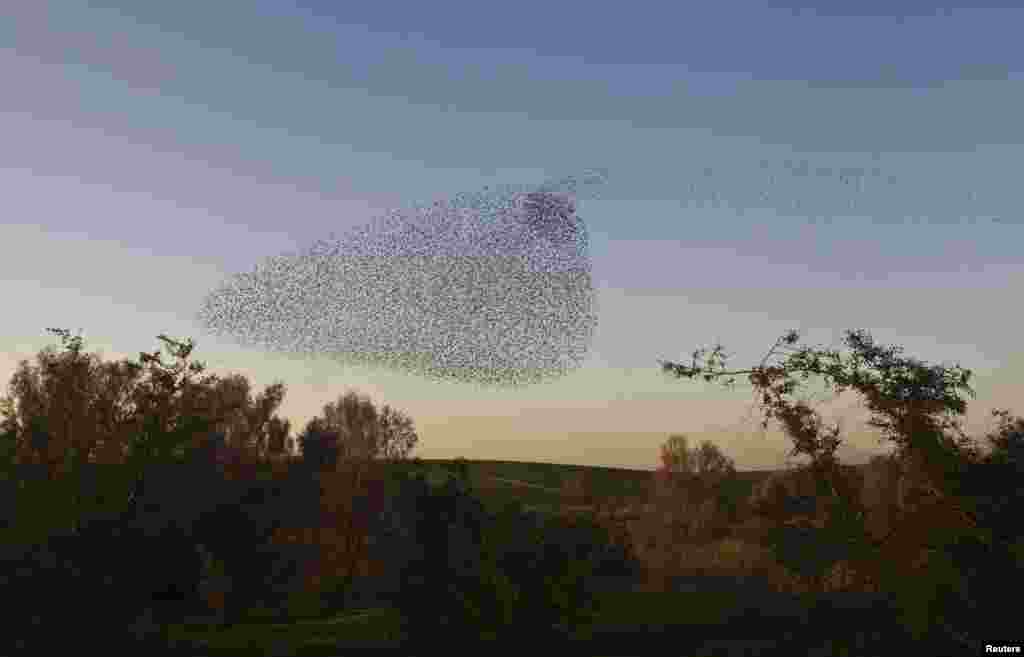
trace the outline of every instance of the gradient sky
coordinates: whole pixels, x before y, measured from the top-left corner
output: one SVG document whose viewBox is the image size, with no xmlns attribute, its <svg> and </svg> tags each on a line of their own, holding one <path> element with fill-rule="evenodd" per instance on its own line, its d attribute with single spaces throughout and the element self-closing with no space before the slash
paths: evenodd
<svg viewBox="0 0 1024 657">
<path fill-rule="evenodd" d="M 752 365 L 787 328 L 801 328 L 811 343 L 837 347 L 844 329 L 865 328 L 881 343 L 903 345 L 911 356 L 973 368 L 978 396 L 969 416 L 972 426 L 987 427 L 988 408 L 1020 408 L 1022 263 L 1019 182 L 1024 147 L 1024 53 L 1018 38 L 1024 10 L 936 9 L 917 3 L 859 2 L 854 14 L 826 8 L 723 0 L 714 3 L 452 2 L 108 2 L 8 0 L 0 14 L 0 184 L 4 190 L 0 237 L 0 376 L 6 384 L 18 361 L 57 341 L 44 328 L 81 329 L 88 349 L 116 359 L 159 348 L 158 333 L 197 340 L 195 356 L 216 373 L 242 372 L 260 389 L 280 378 L 289 388 L 281 412 L 299 426 L 350 387 L 408 412 L 418 423 L 421 456 L 544 461 L 643 468 L 657 465 L 657 447 L 671 431 L 714 440 L 744 469 L 780 466 L 790 444 L 779 432 L 758 433 L 750 392 L 664 379 L 656 360 L 685 358 L 692 350 L 721 340 L 737 365 Z M 587 366 L 555 383 L 511 393 L 261 353 L 203 335 L 192 319 L 203 296 L 230 274 L 250 269 L 263 259 L 360 226 L 393 207 L 431 201 L 496 183 L 529 184 L 589 167 L 609 169 L 602 200 L 583 200 L 577 209 L 590 228 L 600 322 Z M 880 450 L 849 399 L 835 405 L 837 415 L 849 418 L 851 462 Z"/>
</svg>

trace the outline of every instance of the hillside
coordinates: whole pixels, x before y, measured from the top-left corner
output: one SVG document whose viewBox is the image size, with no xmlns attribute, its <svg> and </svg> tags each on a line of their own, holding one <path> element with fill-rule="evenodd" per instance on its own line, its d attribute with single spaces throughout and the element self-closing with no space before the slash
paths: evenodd
<svg viewBox="0 0 1024 657">
<path fill-rule="evenodd" d="M 467 460 L 471 480 L 478 489 L 485 492 L 485 498 L 499 504 L 518 500 L 526 507 L 541 510 L 555 510 L 562 504 L 562 486 L 580 475 L 589 482 L 596 503 L 617 499 L 647 498 L 653 481 L 653 471 L 649 470 L 532 462 Z M 743 488 L 751 490 L 760 482 L 781 471 L 777 470 L 751 470 L 736 472 Z M 422 463 L 442 469 L 453 466 L 456 461 L 449 459 L 422 459 Z"/>
</svg>

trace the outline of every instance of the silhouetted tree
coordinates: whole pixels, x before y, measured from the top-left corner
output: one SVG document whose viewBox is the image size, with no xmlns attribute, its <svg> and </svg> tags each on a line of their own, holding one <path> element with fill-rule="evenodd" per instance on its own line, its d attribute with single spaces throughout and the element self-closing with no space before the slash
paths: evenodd
<svg viewBox="0 0 1024 657">
<path fill-rule="evenodd" d="M 81 337 L 70 338 L 67 331 L 52 329 L 64 341 L 65 351 L 56 355 L 50 347 L 38 354 L 36 368 L 23 360 L 8 386 L 10 395 L 0 400 L 4 471 L 13 473 L 9 509 L 4 513 L 1 543 L 8 555 L 23 560 L 17 581 L 9 582 L 12 594 L 23 584 L 44 591 L 59 591 L 60 605 L 17 593 L 24 605 L 7 619 L 26 628 L 37 618 L 47 627 L 69 627 L 70 617 L 92 618 L 86 611 L 107 609 L 107 617 L 92 619 L 93 632 L 102 621 L 112 628 L 126 628 L 141 611 L 155 610 L 159 624 L 168 620 L 165 610 L 190 604 L 201 563 L 195 551 L 197 541 L 216 543 L 223 526 L 204 527 L 195 521 L 204 515 L 203 502 L 214 504 L 225 493 L 215 485 L 218 477 L 243 475 L 248 457 L 228 454 L 229 445 L 210 433 L 219 426 L 231 429 L 240 415 L 260 421 L 280 402 L 283 386 L 273 387 L 253 404 L 237 403 L 217 387 L 218 377 L 209 375 L 197 380 L 205 365 L 186 362 L 193 345 L 157 336 L 171 348 L 179 363 L 166 366 L 158 352 L 140 355 L 140 362 L 101 363 L 98 356 L 83 354 Z M 255 532 L 250 515 L 245 531 L 227 521 L 235 538 L 233 560 L 254 553 L 266 531 Z M 116 598 L 119 608 L 94 604 L 100 599 Z M 53 577 L 53 587 L 45 583 L 44 572 Z M 56 638 L 38 634 L 37 641 Z M 277 434 L 286 424 L 278 420 Z M 167 467 L 177 468 L 169 478 Z M 242 550 L 238 541 L 250 541 Z M 43 469 L 41 478 L 32 469 Z"/>
<path fill-rule="evenodd" d="M 661 458 L 662 468 L 668 472 L 692 474 L 694 470 L 693 464 L 691 459 L 692 455 L 686 435 L 672 434 L 668 439 L 661 447 Z"/>
<path fill-rule="evenodd" d="M 321 415 L 316 418 L 321 428 L 337 434 L 342 459 L 361 458 L 383 458 L 393 460 L 407 458 L 419 440 L 412 419 L 402 412 L 387 405 L 378 409 L 371 399 L 350 390 L 335 401 L 324 406 Z"/>
<path fill-rule="evenodd" d="M 705 360 L 706 350 L 694 351 L 692 365 L 661 361 L 662 371 L 680 378 L 724 379 L 725 385 L 734 386 L 737 376 L 745 375 L 753 386 L 764 411 L 763 428 L 772 419 L 778 420 L 794 444 L 793 454 L 810 456 L 809 470 L 814 473 L 831 506 L 827 525 L 819 531 L 793 529 L 815 535 L 820 554 L 831 554 L 831 561 L 844 557 L 865 567 L 874 566 L 894 590 L 903 590 L 906 620 L 920 636 L 932 629 L 949 640 L 964 641 L 964 632 L 955 626 L 977 626 L 978 614 L 953 601 L 965 590 L 968 574 L 953 565 L 954 545 L 991 545 L 990 533 L 978 524 L 977 503 L 962 492 L 964 476 L 978 461 L 978 447 L 963 432 L 959 419 L 967 408 L 960 390 L 973 394 L 969 386 L 970 372 L 959 367 L 930 366 L 916 359 L 900 357 L 901 348 L 876 346 L 866 331 L 847 331 L 845 342 L 852 353 L 846 359 L 838 351 L 795 346 L 800 336 L 793 330 L 780 338 L 758 366 L 743 370 L 725 370 L 726 354 L 719 344 Z M 884 439 L 894 442 L 907 484 L 901 516 L 888 536 L 875 543 L 866 537 L 863 507 L 848 488 L 844 491 L 835 453 L 841 442 L 839 425 L 824 429 L 820 416 L 804 402 L 787 399 L 810 376 L 821 376 L 838 394 L 850 388 L 862 396 L 872 414 L 871 425 L 882 430 Z M 768 364 L 782 349 L 791 351 L 781 363 Z M 914 568 L 921 576 L 908 576 Z"/>
<path fill-rule="evenodd" d="M 991 463 L 1003 463 L 1023 467 L 1024 461 L 1024 418 L 1011 416 L 1008 410 L 996 409 L 991 413 L 999 422 L 998 429 L 986 436 L 986 440 L 989 444 L 991 451 L 984 457 Z"/>
<path fill-rule="evenodd" d="M 269 420 L 267 427 L 267 453 L 273 457 L 280 457 L 290 455 L 293 450 L 293 440 L 290 436 L 291 427 L 290 421 L 281 419 L 277 417 L 274 417 Z"/>
<path fill-rule="evenodd" d="M 382 429 L 378 451 L 382 457 L 391 460 L 407 458 L 417 445 L 419 438 L 412 419 L 401 411 L 393 408 L 385 404 L 378 419 Z"/>
<path fill-rule="evenodd" d="M 713 481 L 735 473 L 735 465 L 732 459 L 725 455 L 717 445 L 707 440 L 703 441 L 700 446 L 692 449 L 688 447 L 688 441 L 686 435 L 674 434 L 661 446 L 661 454 L 662 470 L 668 472 L 692 475 L 706 481 Z"/>
<path fill-rule="evenodd" d="M 332 469 L 337 466 L 341 441 L 338 432 L 327 428 L 326 423 L 317 417 L 308 422 L 305 430 L 298 438 L 303 461 L 307 466 L 321 470 Z"/>
<path fill-rule="evenodd" d="M 728 483 L 735 478 L 736 471 L 733 461 L 728 457 L 712 442 L 704 440 L 699 447 L 690 448 L 686 435 L 672 434 L 661 447 L 661 465 L 655 472 L 655 483 L 661 498 L 680 502 L 688 507 L 691 511 L 695 511 L 709 499 L 714 498 L 718 508 L 727 512 L 731 518 L 737 514 L 739 502 L 733 489 Z"/>
<path fill-rule="evenodd" d="M 611 544 L 607 532 L 593 524 L 550 519 L 509 507 L 495 515 L 488 512 L 467 481 L 453 476 L 435 485 L 421 473 L 404 481 L 393 501 L 393 511 L 374 544 L 387 555 L 401 584 L 391 603 L 403 613 L 407 638 L 412 646 L 439 641 L 448 633 L 456 632 L 464 640 L 495 639 L 521 646 L 572 635 L 587 628 L 597 607 L 589 580 L 595 572 L 629 571 L 629 566 L 614 561 L 628 557 Z"/>
</svg>

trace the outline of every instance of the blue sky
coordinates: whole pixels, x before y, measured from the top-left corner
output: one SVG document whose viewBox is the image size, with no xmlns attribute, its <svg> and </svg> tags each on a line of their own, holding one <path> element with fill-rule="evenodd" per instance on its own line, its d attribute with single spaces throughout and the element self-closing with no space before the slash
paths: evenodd
<svg viewBox="0 0 1024 657">
<path fill-rule="evenodd" d="M 744 417 L 752 397 L 661 378 L 656 363 L 721 339 L 740 365 L 759 357 L 787 328 L 803 328 L 810 342 L 837 346 L 844 329 L 861 327 L 927 361 L 960 362 L 976 371 L 979 396 L 970 417 L 982 423 L 993 405 L 1019 409 L 1019 294 L 1024 277 L 1018 177 L 1024 150 L 1021 9 L 937 9 L 918 3 L 856 3 L 856 12 L 763 2 L 665 3 L 273 2 L 56 2 L 14 0 L 0 23 L 0 182 L 7 193 L 0 231 L 0 290 L 8 310 L 0 326 L 0 374 L 6 382 L 17 361 L 54 342 L 44 327 L 82 328 L 88 347 L 118 358 L 156 349 L 158 333 L 197 339 L 196 357 L 217 372 L 243 372 L 261 387 L 282 378 L 289 388 L 282 411 L 299 425 L 350 386 L 409 412 L 421 428 L 421 456 L 519 459 L 639 467 L 654 466 L 657 446 L 673 431 L 715 440 L 743 467 L 773 467 L 789 445 L 780 434 L 759 435 Z M 607 167 L 610 180 L 600 199 L 584 199 L 578 209 L 591 233 L 600 322 L 587 366 L 555 383 L 518 392 L 491 391 L 254 352 L 202 335 L 191 318 L 203 296 L 229 274 L 250 269 L 262 259 L 362 225 L 392 208 L 440 199 L 493 184 L 531 184 L 590 167 Z M 853 423 L 850 459 L 878 448 Z"/>
</svg>

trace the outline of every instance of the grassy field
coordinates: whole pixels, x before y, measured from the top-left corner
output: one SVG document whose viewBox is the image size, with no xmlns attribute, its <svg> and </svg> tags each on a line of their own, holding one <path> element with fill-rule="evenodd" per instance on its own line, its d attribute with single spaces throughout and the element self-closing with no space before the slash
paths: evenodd
<svg viewBox="0 0 1024 657">
<path fill-rule="evenodd" d="M 390 609 L 376 609 L 348 613 L 325 619 L 300 620 L 285 624 L 262 622 L 240 623 L 228 629 L 209 627 L 180 625 L 171 629 L 171 640 L 184 641 L 200 647 L 209 655 L 295 655 L 336 654 L 339 644 L 374 646 L 385 648 L 396 645 L 399 618 Z"/>
<path fill-rule="evenodd" d="M 175 639 L 187 641 L 210 655 L 337 655 L 339 649 L 346 647 L 398 647 L 399 619 L 390 609 L 374 609 L 343 614 L 329 619 L 308 620 L 285 624 L 258 622 L 239 624 L 227 630 L 197 627 L 177 626 L 170 635 Z M 719 637 L 728 633 L 725 621 L 741 608 L 740 603 L 729 595 L 710 593 L 644 593 L 606 593 L 601 596 L 601 612 L 597 625 L 598 631 L 640 634 L 677 634 L 693 640 L 695 631 L 709 631 Z"/>
<path fill-rule="evenodd" d="M 745 609 L 779 609 L 783 606 L 778 593 L 759 588 L 757 594 L 729 589 L 704 588 L 690 591 L 652 587 L 637 590 L 601 592 L 597 631 L 642 637 L 665 633 L 691 641 L 702 636 L 730 637 L 733 642 L 717 643 L 711 652 L 674 653 L 687 654 L 764 654 L 765 646 L 740 639 L 729 625 Z M 399 639 L 399 617 L 390 609 L 372 609 L 324 619 L 299 620 L 285 624 L 254 620 L 228 629 L 177 626 L 171 636 L 201 648 L 205 655 L 334 655 L 343 647 L 393 647 Z M 466 461 L 471 481 L 490 507 L 516 501 L 528 508 L 554 513 L 564 509 L 563 484 L 581 476 L 587 481 L 593 506 L 613 501 L 619 503 L 648 500 L 653 474 L 649 471 L 554 464 L 495 461 Z M 681 574 L 680 565 L 699 567 L 701 572 L 738 573 L 753 581 L 756 568 L 751 563 L 764 565 L 764 552 L 729 537 L 707 546 L 675 545 L 661 537 L 659 546 L 637 554 L 648 565 L 655 563 L 667 573 Z M 440 477 L 455 464 L 449 460 L 423 460 L 420 465 Z M 772 474 L 771 470 L 738 473 L 747 490 Z M 788 620 L 780 619 L 763 632 L 769 636 L 753 638 L 764 641 L 785 630 Z M 653 530 L 636 540 L 649 546 L 660 530 L 656 522 Z M 840 654 L 837 644 L 825 648 L 821 654 Z M 847 654 L 859 654 L 856 648 Z"/>
<path fill-rule="evenodd" d="M 671 641 L 672 654 L 691 657 L 741 655 L 849 655 L 884 655 L 868 628 L 859 628 L 844 636 L 814 640 L 800 635 L 803 627 L 779 615 L 756 627 L 743 627 L 730 620 L 745 607 L 735 598 L 723 593 L 645 593 L 611 593 L 602 595 L 602 610 L 592 639 L 578 647 L 586 649 L 586 654 L 627 655 L 663 654 L 663 641 Z M 171 636 L 189 646 L 193 654 L 246 657 L 295 655 L 308 657 L 345 655 L 391 651 L 401 655 L 397 615 L 388 608 L 347 613 L 328 619 L 298 621 L 290 624 L 254 623 L 240 624 L 226 630 L 179 627 L 172 629 Z"/>
<path fill-rule="evenodd" d="M 562 486 L 576 477 L 584 477 L 596 504 L 626 500 L 646 500 L 649 496 L 654 471 L 564 464 L 500 461 L 468 461 L 470 476 L 477 489 L 484 493 L 484 498 L 497 504 L 520 501 L 525 507 L 553 511 L 563 506 Z M 772 475 L 774 470 L 738 472 L 738 479 L 749 491 L 759 482 Z M 423 460 L 424 463 L 441 468 L 452 465 L 452 460 Z"/>
</svg>

